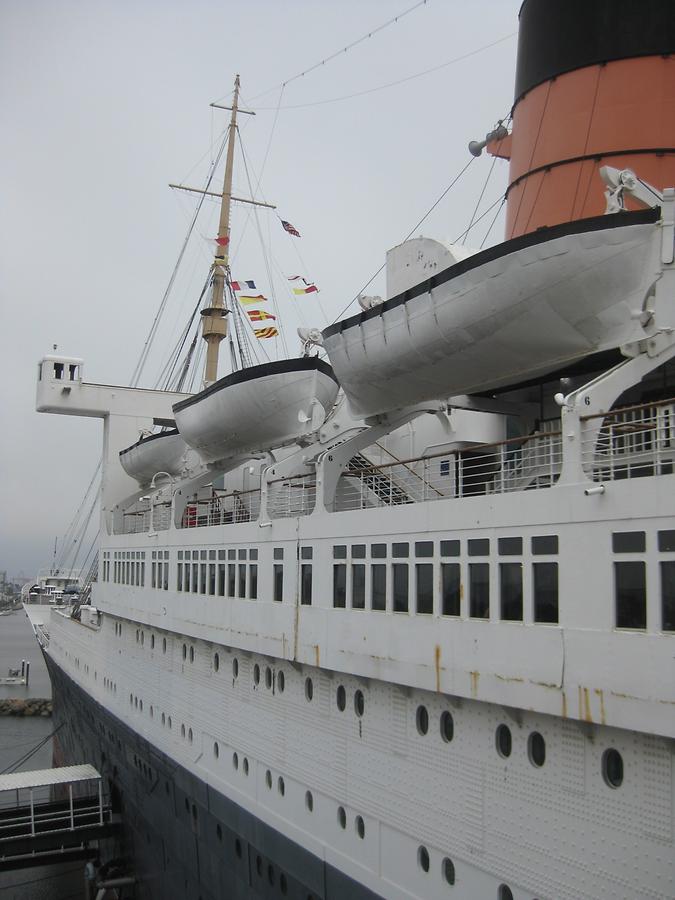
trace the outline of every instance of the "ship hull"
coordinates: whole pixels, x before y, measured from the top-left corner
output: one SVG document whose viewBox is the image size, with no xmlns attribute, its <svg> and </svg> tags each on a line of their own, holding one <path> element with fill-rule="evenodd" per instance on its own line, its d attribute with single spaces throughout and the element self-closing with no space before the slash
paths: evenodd
<svg viewBox="0 0 675 900">
<path fill-rule="evenodd" d="M 376 900 L 378 895 L 291 840 L 218 791 L 159 750 L 79 687 L 46 653 L 45 657 L 52 681 L 54 728 L 58 729 L 55 761 L 62 766 L 88 761 L 99 770 L 118 810 L 122 813 L 124 831 L 122 847 L 107 848 L 111 854 L 128 857 L 140 885 L 137 895 L 145 900 L 257 900 L 281 896 L 303 900 L 330 900 L 349 897 L 355 900 Z"/>
</svg>

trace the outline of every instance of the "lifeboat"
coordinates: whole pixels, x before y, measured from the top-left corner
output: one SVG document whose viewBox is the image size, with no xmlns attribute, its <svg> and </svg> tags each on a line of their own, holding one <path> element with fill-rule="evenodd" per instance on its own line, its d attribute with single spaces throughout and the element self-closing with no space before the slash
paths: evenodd
<svg viewBox="0 0 675 900">
<path fill-rule="evenodd" d="M 211 464 L 230 458 L 263 452 L 296 442 L 303 435 L 318 428 L 334 405 L 338 391 L 338 382 L 330 366 L 314 356 L 259 365 L 238 371 L 215 382 L 199 393 L 174 405 L 173 410 L 178 428 L 188 445 L 196 450 L 204 461 Z"/>
<path fill-rule="evenodd" d="M 382 303 L 323 330 L 324 347 L 355 417 L 368 417 L 429 400 L 493 391 L 548 374 L 598 352 L 614 349 L 647 336 L 635 313 L 642 310 L 657 274 L 651 263 L 656 241 L 660 239 L 658 208 L 593 217 L 537 230 L 465 258 Z"/>
<path fill-rule="evenodd" d="M 185 454 L 188 448 L 177 428 L 144 437 L 134 444 L 119 453 L 120 462 L 126 473 L 137 481 L 141 487 L 147 486 L 158 472 L 164 472 L 175 477 L 180 475 L 183 467 Z"/>
</svg>

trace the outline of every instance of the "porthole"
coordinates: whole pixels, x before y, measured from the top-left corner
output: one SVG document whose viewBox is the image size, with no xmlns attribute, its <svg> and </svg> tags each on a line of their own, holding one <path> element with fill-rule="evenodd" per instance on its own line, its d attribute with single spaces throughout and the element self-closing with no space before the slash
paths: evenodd
<svg viewBox="0 0 675 900">
<path fill-rule="evenodd" d="M 166 653 L 167 645 L 167 643 L 166 638 L 163 638 L 162 643 L 162 650 L 164 654 Z"/>
<path fill-rule="evenodd" d="M 145 632 L 141 631 L 140 640 L 141 646 L 144 646 L 144 633 Z"/>
<path fill-rule="evenodd" d="M 603 777 L 607 785 L 613 788 L 617 788 L 622 785 L 624 774 L 623 760 L 621 755 L 615 748 L 611 748 L 604 751 L 602 758 L 602 771 Z"/>
<path fill-rule="evenodd" d="M 364 713 L 364 707 L 365 705 L 364 696 L 361 690 L 356 690 L 354 697 L 354 706 L 357 717 L 362 717 Z"/>
<path fill-rule="evenodd" d="M 183 644 L 182 647 L 182 654 L 183 660 L 186 660 L 187 656 L 187 648 L 186 644 Z"/>
<path fill-rule="evenodd" d="M 165 713 L 162 713 L 161 720 L 162 726 L 165 726 L 166 720 Z"/>
<path fill-rule="evenodd" d="M 249 772 L 249 763 L 248 759 L 244 756 L 243 765 L 243 771 L 246 776 L 248 776 Z"/>
<path fill-rule="evenodd" d="M 155 637 L 152 633 L 150 641 L 151 649 L 154 649 L 155 645 Z"/>
<path fill-rule="evenodd" d="M 235 852 L 238 858 L 241 859 L 242 857 L 242 847 L 241 842 L 238 838 L 236 839 L 235 840 Z"/>
<path fill-rule="evenodd" d="M 539 732 L 532 732 L 528 738 L 528 753 L 529 759 L 533 766 L 540 767 L 544 765 L 546 757 L 546 747 L 545 740 Z"/>
<path fill-rule="evenodd" d="M 423 872 L 427 873 L 429 871 L 430 863 L 429 853 L 426 847 L 421 845 L 418 849 L 417 860 L 418 858 L 418 863 Z"/>
<path fill-rule="evenodd" d="M 151 706 L 149 710 L 150 718 L 154 718 L 154 709 L 152 705 Z"/>
<path fill-rule="evenodd" d="M 213 750 L 214 756 L 217 759 L 219 756 L 219 746 L 217 742 L 214 742 L 213 746 Z"/>
<path fill-rule="evenodd" d="M 344 829 L 346 828 L 346 813 L 345 809 L 341 806 L 339 806 L 337 812 L 338 821 L 341 828 Z"/>
<path fill-rule="evenodd" d="M 186 732 L 185 726 L 183 723 L 181 726 L 181 737 L 184 738 L 185 738 Z"/>
<path fill-rule="evenodd" d="M 139 702 L 139 709 L 142 713 L 143 709 L 143 703 L 142 698 Z"/>
<path fill-rule="evenodd" d="M 313 812 L 313 797 L 312 792 L 308 790 L 305 795 L 305 803 L 306 807 L 309 812 Z"/>
<path fill-rule="evenodd" d="M 273 887 L 275 880 L 275 876 L 274 869 L 272 864 L 268 864 L 267 873 L 269 885 Z"/>
<path fill-rule="evenodd" d="M 280 888 L 282 895 L 286 895 L 288 889 L 287 880 L 285 874 L 281 873 L 280 878 Z"/>
<path fill-rule="evenodd" d="M 214 671 L 217 672 L 219 671 L 219 654 L 215 652 L 213 660 Z"/>
<path fill-rule="evenodd" d="M 340 711 L 344 711 L 346 707 L 346 693 L 345 689 L 343 685 L 339 685 L 337 689 L 336 696 L 336 700 L 337 706 Z"/>
<path fill-rule="evenodd" d="M 512 739 L 511 732 L 508 726 L 504 724 L 500 724 L 497 728 L 495 738 L 497 751 L 501 757 L 506 758 L 510 756 L 512 749 Z"/>
<path fill-rule="evenodd" d="M 513 900 L 513 894 L 510 888 L 505 884 L 499 885 L 498 894 L 498 900 Z"/>
<path fill-rule="evenodd" d="M 440 731 L 442 739 L 446 742 L 451 742 L 454 736 L 454 722 L 452 714 L 448 711 L 444 711 L 441 715 L 440 720 Z"/>
<path fill-rule="evenodd" d="M 254 666 L 253 676 L 254 678 L 254 685 L 258 685 L 260 681 L 260 666 L 256 663 Z"/>
<path fill-rule="evenodd" d="M 266 784 L 268 789 L 271 789 L 272 785 L 272 778 L 271 771 L 267 769 L 265 778 Z"/>
<path fill-rule="evenodd" d="M 235 657 L 233 660 L 232 666 L 233 678 L 236 679 L 238 678 L 239 670 L 239 666 L 238 659 Z"/>
<path fill-rule="evenodd" d="M 313 695 L 313 682 L 311 678 L 307 677 L 305 681 L 305 695 L 308 702 L 312 701 Z"/>
<path fill-rule="evenodd" d="M 285 677 L 284 672 L 281 670 L 277 672 L 277 689 L 279 693 L 283 693 L 285 688 Z"/>
<path fill-rule="evenodd" d="M 172 718 L 173 717 L 169 716 L 167 721 L 168 723 L 168 728 L 171 729 L 172 729 Z"/>
<path fill-rule="evenodd" d="M 222 842 L 222 828 L 220 824 L 217 824 L 216 828 L 216 832 L 218 840 Z"/>
<path fill-rule="evenodd" d="M 271 668 L 267 665 L 265 672 L 265 683 L 267 689 L 271 689 L 272 685 L 272 672 Z"/>
<path fill-rule="evenodd" d="M 429 720 L 427 708 L 423 705 L 417 706 L 416 717 L 416 725 L 418 733 L 423 736 L 427 734 L 428 730 Z"/>
<path fill-rule="evenodd" d="M 259 876 L 262 876 L 263 869 L 263 865 L 262 860 L 260 855 L 257 855 L 256 860 L 256 869 Z"/>
<path fill-rule="evenodd" d="M 285 794 L 285 785 L 283 777 L 279 776 L 277 784 L 279 794 L 282 796 L 286 795 Z"/>
<path fill-rule="evenodd" d="M 195 653 L 194 648 L 192 645 L 189 652 L 190 662 L 193 663 L 195 658 Z"/>
<path fill-rule="evenodd" d="M 365 835 L 365 824 L 363 819 L 360 815 L 355 817 L 355 825 L 357 833 L 360 839 L 363 839 Z"/>
<path fill-rule="evenodd" d="M 234 751 L 232 758 L 232 763 L 235 770 L 238 770 L 239 762 L 238 754 Z"/>
<path fill-rule="evenodd" d="M 454 885 L 456 877 L 455 871 L 455 867 L 451 859 L 447 857 L 443 859 L 442 868 L 442 872 L 445 882 L 450 885 Z"/>
</svg>

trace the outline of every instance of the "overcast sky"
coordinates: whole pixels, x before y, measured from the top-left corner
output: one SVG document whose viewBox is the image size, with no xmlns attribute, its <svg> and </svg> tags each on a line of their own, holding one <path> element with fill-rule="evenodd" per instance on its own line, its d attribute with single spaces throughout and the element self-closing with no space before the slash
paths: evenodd
<svg viewBox="0 0 675 900">
<path fill-rule="evenodd" d="M 259 194 L 279 210 L 260 214 L 261 231 L 270 248 L 272 273 L 292 356 L 300 351 L 294 329 L 299 323 L 322 327 L 337 316 L 384 261 L 385 250 L 401 242 L 468 161 L 467 141 L 482 137 L 512 106 L 518 0 L 432 0 L 302 78 L 288 80 L 413 6 L 416 0 L 302 0 L 233 2 L 210 0 L 0 0 L 0 170 L 3 180 L 0 226 L 1 355 L 5 385 L 2 395 L 0 461 L 0 568 L 29 576 L 49 562 L 55 537 L 61 539 L 81 500 L 101 451 L 101 421 L 35 414 L 36 362 L 57 343 L 60 352 L 85 359 L 85 380 L 127 385 L 177 258 L 196 199 L 169 189 L 170 181 L 201 187 L 228 113 L 210 110 L 210 101 L 229 102 L 235 72 L 241 75 L 242 103 L 258 113 L 241 121 L 241 135 L 254 184 L 263 171 Z M 188 254 L 141 385 L 151 387 L 196 299 L 209 267 L 209 247 L 198 237 Z M 466 228 L 493 160 L 481 156 L 416 233 L 452 241 Z M 239 207 L 232 219 L 233 277 L 254 279 L 264 294 L 272 291 L 253 220 Z M 321 295 L 292 301 L 285 278 L 299 273 L 317 282 Z M 508 164 L 497 160 L 480 210 L 504 193 Z M 196 231 L 206 237 L 216 235 L 217 206 L 209 201 Z M 473 56 L 383 90 L 372 90 L 446 63 L 498 41 Z M 245 171 L 238 157 L 234 191 L 249 196 Z M 473 230 L 465 243 L 479 247 L 492 215 Z M 303 238 L 294 240 L 282 231 L 276 214 L 296 225 Z M 486 243 L 501 241 L 503 226 L 498 220 Z M 385 294 L 382 276 L 366 292 Z M 268 354 L 283 353 L 269 341 Z"/>
</svg>

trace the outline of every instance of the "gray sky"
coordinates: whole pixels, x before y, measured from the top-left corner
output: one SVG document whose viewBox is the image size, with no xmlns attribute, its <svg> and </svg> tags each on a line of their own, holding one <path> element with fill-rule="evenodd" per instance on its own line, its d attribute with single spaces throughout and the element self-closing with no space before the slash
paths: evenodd
<svg viewBox="0 0 675 900">
<path fill-rule="evenodd" d="M 511 107 L 515 61 L 518 0 L 432 0 L 320 68 L 280 88 L 280 84 L 414 5 L 414 0 L 235 2 L 208 0 L 0 0 L 0 170 L 4 179 L 0 212 L 0 349 L 5 382 L 0 409 L 0 569 L 28 575 L 49 562 L 55 536 L 62 537 L 81 499 L 100 454 L 100 421 L 37 414 L 34 410 L 36 362 L 53 348 L 84 359 L 86 381 L 127 384 L 177 257 L 195 201 L 168 188 L 169 181 L 200 187 L 227 114 L 209 109 L 210 101 L 229 102 L 235 72 L 242 77 L 242 101 L 258 113 L 241 121 L 242 139 L 255 182 L 270 146 L 259 193 L 303 234 L 299 242 L 285 235 L 274 213 L 260 213 L 261 228 L 271 247 L 276 288 L 293 356 L 299 349 L 294 327 L 331 322 L 383 263 L 385 251 L 405 238 L 468 160 L 467 141 L 483 136 Z M 152 386 L 199 292 L 209 266 L 209 248 L 198 239 L 190 251 L 141 384 Z M 465 230 L 493 160 L 482 156 L 416 233 L 451 240 Z M 252 219 L 239 207 L 232 222 L 233 277 L 252 278 L 268 297 L 271 290 Z M 286 275 L 305 274 L 320 286 L 321 296 L 290 300 Z M 507 163 L 497 161 L 480 209 L 488 207 L 506 188 Z M 507 39 L 465 60 L 383 90 L 370 90 L 440 65 L 503 38 Z M 208 202 L 196 231 L 208 237 L 215 235 L 216 205 Z M 466 244 L 479 246 L 492 215 L 473 230 Z M 248 197 L 245 174 L 239 158 L 234 187 Z M 491 232 L 488 245 L 502 240 L 501 220 Z M 366 292 L 385 293 L 381 277 Z M 361 96 L 330 103 L 322 102 L 367 91 Z M 274 341 L 264 346 L 274 356 Z"/>
</svg>

